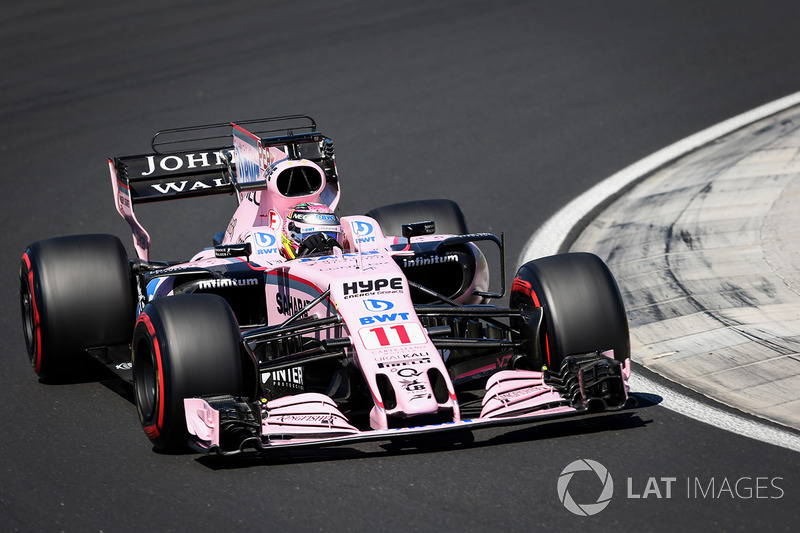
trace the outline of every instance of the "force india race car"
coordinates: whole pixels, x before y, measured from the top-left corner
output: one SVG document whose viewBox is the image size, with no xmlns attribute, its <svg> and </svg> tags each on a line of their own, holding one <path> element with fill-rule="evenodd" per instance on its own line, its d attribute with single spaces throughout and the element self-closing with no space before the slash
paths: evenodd
<svg viewBox="0 0 800 533">
<path fill-rule="evenodd" d="M 627 404 L 630 352 L 627 318 L 616 282 L 605 264 L 594 254 L 572 253 L 536 259 L 520 267 L 513 280 L 507 307 L 488 303 L 506 296 L 503 238 L 487 233 L 470 233 L 460 208 L 450 200 L 429 200 L 387 205 L 360 215 L 338 217 L 334 214 L 340 194 L 332 141 L 318 131 L 312 118 L 298 115 L 161 131 L 152 138 L 152 153 L 108 160 L 116 208 L 132 229 L 136 259 L 129 260 L 119 239 L 111 235 L 84 235 L 53 238 L 32 243 L 21 258 L 20 287 L 24 332 L 33 369 L 43 380 L 62 381 L 79 367 L 75 362 L 88 353 L 133 385 L 135 402 L 144 432 L 156 448 L 175 451 L 188 445 L 204 453 L 231 454 L 293 447 L 338 445 L 367 440 L 391 440 L 421 434 L 527 422 L 620 408 Z M 150 260 L 150 238 L 133 213 L 136 204 L 217 194 L 233 194 L 239 204 L 226 229 L 214 236 L 213 245 L 186 261 L 166 262 Z M 500 255 L 499 291 L 490 292 L 488 260 L 482 250 Z"/>
</svg>

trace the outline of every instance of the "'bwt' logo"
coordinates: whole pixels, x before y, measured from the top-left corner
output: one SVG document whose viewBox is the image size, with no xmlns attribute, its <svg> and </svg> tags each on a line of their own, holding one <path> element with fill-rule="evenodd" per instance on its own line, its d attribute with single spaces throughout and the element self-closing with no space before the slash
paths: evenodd
<svg viewBox="0 0 800 533">
<path fill-rule="evenodd" d="M 614 488 L 612 479 L 606 468 L 598 462 L 588 459 L 580 459 L 568 464 L 561 473 L 558 480 L 557 487 L 558 496 L 565 508 L 574 514 L 582 516 L 592 516 L 602 511 L 609 504 L 612 497 Z M 602 485 L 602 489 L 595 503 L 577 504 L 568 491 L 568 486 L 575 473 L 580 471 L 593 471 L 597 476 Z"/>
<path fill-rule="evenodd" d="M 364 299 L 363 302 L 365 307 L 368 311 L 375 312 L 379 312 L 391 310 L 395 306 L 392 302 L 384 300 L 372 299 Z"/>
<path fill-rule="evenodd" d="M 276 242 L 276 238 L 271 233 L 256 232 L 255 235 L 257 243 L 259 247 L 270 247 L 274 246 Z"/>
<path fill-rule="evenodd" d="M 353 230 L 355 235 L 361 237 L 369 235 L 373 232 L 373 228 L 372 224 L 361 221 L 353 221 Z"/>
</svg>

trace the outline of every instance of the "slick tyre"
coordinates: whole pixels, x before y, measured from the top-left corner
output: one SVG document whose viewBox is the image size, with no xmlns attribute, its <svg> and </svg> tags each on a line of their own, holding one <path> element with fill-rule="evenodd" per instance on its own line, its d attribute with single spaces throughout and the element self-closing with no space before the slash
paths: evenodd
<svg viewBox="0 0 800 533">
<path fill-rule="evenodd" d="M 129 343 L 134 323 L 135 304 L 130 269 L 124 247 L 116 236 L 99 234 L 61 237 L 35 242 L 28 247 L 22 257 L 19 283 L 23 328 L 29 357 L 33 368 L 43 381 L 55 382 L 73 379 L 87 348 Z"/>
<path fill-rule="evenodd" d="M 529 361 L 531 368 L 538 371 L 537 365 L 557 369 L 567 355 L 614 349 L 615 360 L 624 361 L 630 357 L 630 345 L 628 323 L 623 301 L 612 273 L 600 258 L 590 253 L 568 253 L 533 260 L 520 267 L 515 277 L 510 298 L 510 306 L 517 308 L 541 307 L 543 311 L 543 327 L 539 337 L 540 345 L 537 349 L 539 361 Z"/>
<path fill-rule="evenodd" d="M 168 452 L 182 451 L 186 446 L 189 437 L 185 422 L 184 398 L 215 394 L 245 395 L 243 372 L 242 342 L 238 324 L 232 310 L 223 298 L 209 294 L 186 294 L 157 299 L 147 305 L 138 318 L 133 334 L 132 355 L 135 402 L 143 429 L 155 447 Z"/>
<path fill-rule="evenodd" d="M 385 235 L 402 235 L 402 224 L 432 220 L 436 223 L 436 234 L 462 235 L 468 233 L 466 219 L 458 204 L 453 201 L 444 199 L 432 199 L 387 205 L 370 210 L 366 215 L 376 220 Z"/>
</svg>

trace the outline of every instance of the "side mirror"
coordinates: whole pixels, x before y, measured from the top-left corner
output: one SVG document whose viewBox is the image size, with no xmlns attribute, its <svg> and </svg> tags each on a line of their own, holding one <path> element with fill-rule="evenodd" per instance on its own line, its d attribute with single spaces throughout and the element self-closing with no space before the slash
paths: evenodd
<svg viewBox="0 0 800 533">
<path fill-rule="evenodd" d="M 415 236 L 427 235 L 434 234 L 436 230 L 435 227 L 435 222 L 432 220 L 426 221 L 416 222 L 402 225 L 402 236 L 409 239 Z"/>
<path fill-rule="evenodd" d="M 250 243 L 239 243 L 233 244 L 218 245 L 214 247 L 215 253 L 215 257 L 219 258 L 242 257 L 249 257 L 252 253 L 252 251 Z"/>
</svg>

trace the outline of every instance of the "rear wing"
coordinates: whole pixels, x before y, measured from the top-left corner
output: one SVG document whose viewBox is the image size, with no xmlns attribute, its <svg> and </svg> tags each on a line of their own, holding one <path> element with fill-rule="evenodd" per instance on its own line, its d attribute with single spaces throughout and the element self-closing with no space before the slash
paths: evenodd
<svg viewBox="0 0 800 533">
<path fill-rule="evenodd" d="M 306 159 L 320 167 L 324 172 L 327 190 L 335 196 L 338 192 L 338 179 L 332 140 L 316 130 L 316 122 L 310 117 L 302 114 L 163 130 L 156 133 L 151 140 L 152 153 L 139 155 L 109 158 L 109 167 L 116 206 L 118 211 L 131 227 L 137 253 L 142 260 L 149 260 L 150 237 L 138 221 L 134 213 L 134 205 L 138 204 L 203 196 L 238 193 L 238 200 L 247 191 L 263 187 L 266 181 L 264 173 L 267 163 L 285 159 Z M 262 159 L 257 168 L 253 168 L 251 147 L 256 149 L 255 157 Z"/>
</svg>

